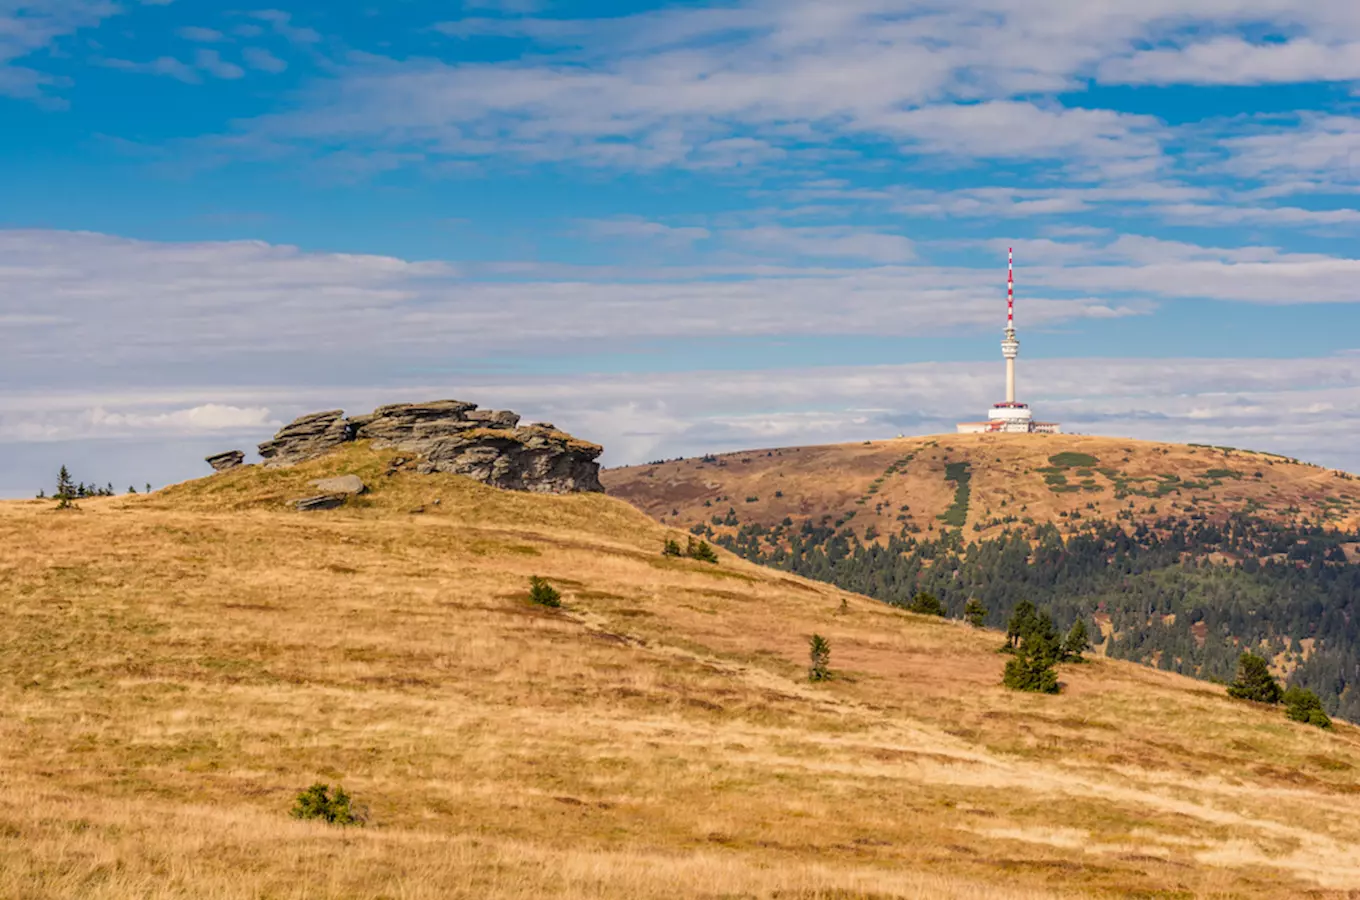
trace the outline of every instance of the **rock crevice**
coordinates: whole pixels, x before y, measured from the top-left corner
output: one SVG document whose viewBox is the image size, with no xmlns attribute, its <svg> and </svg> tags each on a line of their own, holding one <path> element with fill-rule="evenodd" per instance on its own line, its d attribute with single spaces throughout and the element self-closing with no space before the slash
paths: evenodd
<svg viewBox="0 0 1360 900">
<path fill-rule="evenodd" d="M 416 455 L 415 469 L 425 474 L 439 472 L 466 476 L 499 488 L 544 493 L 603 492 L 596 460 L 603 448 L 577 439 L 544 422 L 520 427 L 518 414 L 507 411 L 479 410 L 475 404 L 454 400 L 439 400 L 434 402 L 386 405 L 366 415 L 347 418 L 341 409 L 304 415 L 283 428 L 270 440 L 258 446 L 265 466 L 286 466 L 313 459 L 353 440 L 371 441 L 375 448 L 396 448 Z"/>
</svg>

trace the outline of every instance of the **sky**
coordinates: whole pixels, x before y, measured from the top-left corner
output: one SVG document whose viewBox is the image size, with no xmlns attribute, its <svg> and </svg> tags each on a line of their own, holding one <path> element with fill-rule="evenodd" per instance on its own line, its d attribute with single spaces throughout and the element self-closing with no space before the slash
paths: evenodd
<svg viewBox="0 0 1360 900">
<path fill-rule="evenodd" d="M 1351 0 L 758 0 L 722 3 L 595 0 L 296 2 L 271 8 L 181 0 L 0 0 L 0 497 L 49 491 L 63 462 L 79 481 L 155 487 L 208 473 L 206 454 L 253 447 L 300 413 L 450 397 L 514 411 L 602 444 L 608 466 L 748 448 L 947 432 L 1002 399 L 1006 248 L 1015 247 L 1020 399 L 1070 431 L 1257 448 L 1360 471 L 1360 5 Z"/>
</svg>

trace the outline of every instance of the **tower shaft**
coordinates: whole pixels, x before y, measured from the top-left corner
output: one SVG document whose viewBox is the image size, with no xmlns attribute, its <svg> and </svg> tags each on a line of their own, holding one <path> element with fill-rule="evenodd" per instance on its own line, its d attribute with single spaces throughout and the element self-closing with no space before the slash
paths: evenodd
<svg viewBox="0 0 1360 900">
<path fill-rule="evenodd" d="M 1007 324 L 1002 345 L 1003 355 L 1006 361 L 1006 404 L 1016 404 L 1016 360 L 1020 346 L 1016 334 L 1014 322 L 1014 294 L 1013 249 L 1008 249 L 1008 301 Z"/>
</svg>

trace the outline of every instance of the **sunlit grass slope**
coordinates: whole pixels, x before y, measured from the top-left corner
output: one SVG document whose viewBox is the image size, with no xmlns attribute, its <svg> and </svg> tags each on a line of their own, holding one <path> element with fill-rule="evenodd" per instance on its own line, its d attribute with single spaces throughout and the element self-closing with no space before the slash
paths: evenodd
<svg viewBox="0 0 1360 900">
<path fill-rule="evenodd" d="M 82 501 L 79 511 L 57 512 L 49 501 L 0 503 L 0 898 L 729 897 L 737 898 L 1343 897 L 1360 885 L 1360 733 L 1343 723 L 1332 734 L 1286 721 L 1281 712 L 1228 701 L 1219 688 L 1104 659 L 1064 670 L 1060 697 L 1017 695 L 1000 688 L 999 635 L 918 617 L 723 555 L 718 567 L 659 556 L 666 529 L 608 496 L 545 497 L 499 492 L 455 477 L 385 476 L 386 456 L 357 447 L 289 471 L 240 470 L 142 497 Z M 288 818 L 294 793 L 316 780 L 341 783 L 372 810 L 368 827 L 343 830 Z M 348 509 L 303 515 L 286 508 L 313 477 L 358 471 L 375 490 Z M 837 679 L 814 686 L 803 680 L 808 636 L 827 635 Z M 535 573 L 563 589 L 562 611 L 530 607 L 524 591 Z"/>
<path fill-rule="evenodd" d="M 1283 524 L 1320 523 L 1341 527 L 1360 526 L 1360 481 L 1348 474 L 1275 455 L 1232 448 L 1160 443 L 1092 435 L 942 435 L 824 446 L 764 449 L 608 470 L 601 475 L 608 492 L 671 524 L 686 527 L 700 523 L 731 532 L 712 520 L 733 513 L 739 525 L 775 526 L 783 520 L 843 521 L 862 538 L 871 528 L 880 536 L 898 533 L 904 525 L 924 537 L 962 526 L 968 539 L 998 536 L 1006 527 L 1051 522 L 1066 530 L 1091 519 L 1148 525 L 1165 518 L 1221 521 L 1234 513 L 1247 513 Z M 967 501 L 959 504 L 958 482 L 950 478 L 962 470 L 968 473 Z M 960 517 L 954 523 L 940 520 L 952 510 Z"/>
</svg>

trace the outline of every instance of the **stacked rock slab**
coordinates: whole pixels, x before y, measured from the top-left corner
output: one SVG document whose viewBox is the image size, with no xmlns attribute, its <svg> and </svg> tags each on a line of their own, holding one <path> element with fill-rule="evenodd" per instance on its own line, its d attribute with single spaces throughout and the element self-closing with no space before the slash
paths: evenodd
<svg viewBox="0 0 1360 900">
<path fill-rule="evenodd" d="M 223 472 L 244 465 L 244 453 L 239 450 L 232 450 L 209 456 L 204 460 L 217 472 Z"/>
<path fill-rule="evenodd" d="M 290 465 L 320 456 L 337 446 L 353 439 L 353 429 L 342 410 L 331 410 L 302 416 L 280 430 L 273 439 L 258 446 L 258 451 L 266 466 L 277 466 Z"/>
<path fill-rule="evenodd" d="M 369 414 L 346 419 L 340 410 L 302 416 L 259 448 L 266 465 L 290 465 L 323 455 L 338 445 L 352 440 L 370 440 L 375 448 L 396 448 L 417 456 L 416 469 L 425 474 L 439 472 L 466 476 L 499 488 L 544 493 L 603 492 L 596 460 L 603 448 L 568 435 L 547 424 L 519 426 L 520 417 L 513 412 L 481 410 L 474 404 L 450 399 L 423 403 L 387 405 Z"/>
</svg>

